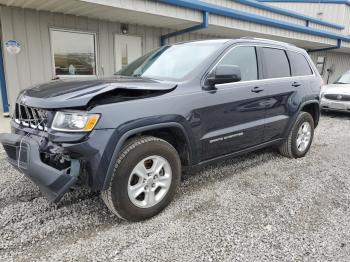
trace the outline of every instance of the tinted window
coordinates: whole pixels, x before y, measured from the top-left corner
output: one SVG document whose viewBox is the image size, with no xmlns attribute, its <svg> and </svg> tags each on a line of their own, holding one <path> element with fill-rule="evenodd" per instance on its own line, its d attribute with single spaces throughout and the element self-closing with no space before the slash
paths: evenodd
<svg viewBox="0 0 350 262">
<path fill-rule="evenodd" d="M 311 75 L 312 73 L 310 66 L 306 59 L 302 54 L 294 52 L 288 52 L 288 55 L 290 60 L 291 66 L 292 76 L 300 76 Z"/>
<path fill-rule="evenodd" d="M 263 48 L 264 66 L 264 78 L 270 78 L 289 77 L 290 75 L 290 71 L 289 62 L 286 55 L 285 51 L 280 49 L 268 48 Z"/>
<path fill-rule="evenodd" d="M 220 62 L 219 65 L 236 65 L 240 67 L 241 73 L 241 79 L 242 81 L 253 80 L 257 80 L 258 78 L 258 72 L 257 65 L 256 52 L 254 47 L 235 47 L 235 48 L 228 52 L 223 58 Z"/>
</svg>

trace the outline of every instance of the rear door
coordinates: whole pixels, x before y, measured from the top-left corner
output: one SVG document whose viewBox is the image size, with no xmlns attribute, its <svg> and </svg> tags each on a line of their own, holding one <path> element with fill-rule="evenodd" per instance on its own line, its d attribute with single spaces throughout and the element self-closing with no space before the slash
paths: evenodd
<svg viewBox="0 0 350 262">
<path fill-rule="evenodd" d="M 259 51 L 261 55 L 263 63 L 263 74 L 264 78 L 263 85 L 269 96 L 269 103 L 266 104 L 266 121 L 264 137 L 264 141 L 269 141 L 283 137 L 289 125 L 291 118 L 294 114 L 300 105 L 303 93 L 308 84 L 308 79 L 304 77 L 300 77 L 301 72 L 305 72 L 305 65 L 303 66 L 300 62 L 296 62 L 304 57 L 299 57 L 300 53 L 298 53 L 287 51 L 281 48 L 265 47 L 260 47 Z M 311 68 L 306 64 L 308 68 L 308 74 L 310 74 Z"/>
</svg>

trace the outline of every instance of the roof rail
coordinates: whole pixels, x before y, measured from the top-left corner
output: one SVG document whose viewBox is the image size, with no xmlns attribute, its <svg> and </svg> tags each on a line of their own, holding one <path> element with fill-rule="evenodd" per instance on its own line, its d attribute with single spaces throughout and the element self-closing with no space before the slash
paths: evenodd
<svg viewBox="0 0 350 262">
<path fill-rule="evenodd" d="M 242 37 L 238 39 L 242 39 L 255 40 L 261 41 L 264 41 L 272 43 L 281 44 L 293 46 L 295 46 L 295 45 L 290 43 L 274 40 L 262 38 L 259 38 L 247 36 L 248 37 Z"/>
</svg>

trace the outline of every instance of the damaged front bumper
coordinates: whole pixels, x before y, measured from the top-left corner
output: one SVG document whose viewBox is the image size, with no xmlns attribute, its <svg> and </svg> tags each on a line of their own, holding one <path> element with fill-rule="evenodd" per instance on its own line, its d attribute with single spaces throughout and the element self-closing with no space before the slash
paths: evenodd
<svg viewBox="0 0 350 262">
<path fill-rule="evenodd" d="M 76 183 L 80 170 L 80 161 L 71 159 L 69 167 L 62 170 L 59 170 L 43 162 L 40 152 L 40 140 L 32 136 L 15 134 L 0 134 L 0 141 L 3 145 L 8 157 L 8 161 L 17 169 L 22 172 L 36 184 L 49 201 L 54 202 L 58 202 L 62 197 L 70 188 L 74 184 Z"/>
</svg>

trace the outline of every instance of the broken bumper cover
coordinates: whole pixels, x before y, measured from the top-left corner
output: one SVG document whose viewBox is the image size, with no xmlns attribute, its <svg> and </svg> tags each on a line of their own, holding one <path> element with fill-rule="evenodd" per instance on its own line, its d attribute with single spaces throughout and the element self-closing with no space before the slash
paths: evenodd
<svg viewBox="0 0 350 262">
<path fill-rule="evenodd" d="M 42 162 L 40 156 L 39 143 L 33 138 L 16 134 L 0 134 L 0 140 L 7 154 L 9 162 L 17 169 L 33 181 L 50 202 L 58 202 L 62 197 L 77 180 L 77 176 L 68 175 L 66 170 L 58 170 Z"/>
</svg>

